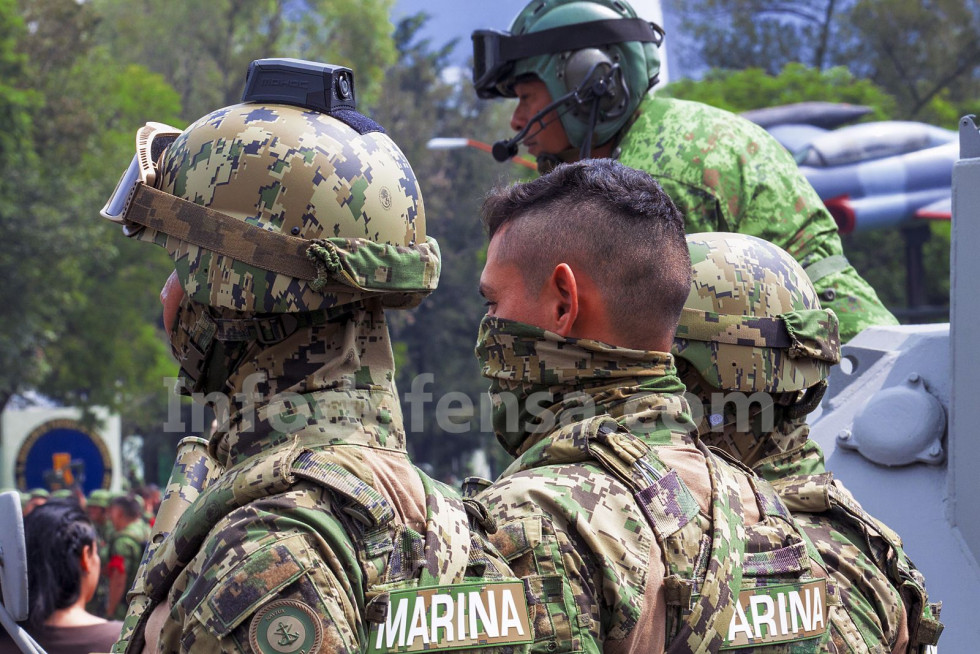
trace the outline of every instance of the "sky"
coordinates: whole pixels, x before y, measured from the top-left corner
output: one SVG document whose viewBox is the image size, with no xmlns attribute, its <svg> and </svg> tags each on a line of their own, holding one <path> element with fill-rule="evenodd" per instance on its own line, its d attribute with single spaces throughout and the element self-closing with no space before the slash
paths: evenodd
<svg viewBox="0 0 980 654">
<path fill-rule="evenodd" d="M 494 29 L 505 30 L 529 0 L 396 0 L 392 16 L 394 22 L 421 11 L 428 13 L 431 17 L 423 30 L 424 37 L 431 39 L 434 46 L 439 46 L 455 38 L 459 39 L 452 63 L 459 66 L 465 66 L 472 53 L 470 35 L 476 29 Z M 674 22 L 668 13 L 665 26 L 668 36 L 666 43 L 671 77 L 676 77 L 685 73 L 673 63 L 671 37 Z M 653 20 L 658 12 L 658 0 L 635 0 L 632 4 L 643 17 Z"/>
</svg>

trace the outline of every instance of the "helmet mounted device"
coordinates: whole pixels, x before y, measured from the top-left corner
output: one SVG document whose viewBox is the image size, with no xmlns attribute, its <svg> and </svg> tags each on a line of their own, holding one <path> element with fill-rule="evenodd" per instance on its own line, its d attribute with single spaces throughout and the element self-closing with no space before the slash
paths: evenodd
<svg viewBox="0 0 980 654">
<path fill-rule="evenodd" d="M 293 105 L 332 115 L 343 110 L 356 111 L 356 105 L 353 71 L 347 67 L 287 58 L 272 58 L 252 61 L 248 68 L 242 102 L 251 102 Z"/>
<path fill-rule="evenodd" d="M 252 61 L 248 68 L 242 102 L 285 104 L 305 108 L 337 117 L 360 131 L 384 131 L 375 123 L 357 113 L 353 71 L 346 67 L 289 58 L 271 58 Z M 136 153 L 100 213 L 102 217 L 130 228 L 126 216 L 138 186 L 153 187 L 156 181 L 156 163 L 165 150 L 181 134 L 181 130 L 161 123 L 149 122 L 138 130 L 136 138 Z"/>
</svg>

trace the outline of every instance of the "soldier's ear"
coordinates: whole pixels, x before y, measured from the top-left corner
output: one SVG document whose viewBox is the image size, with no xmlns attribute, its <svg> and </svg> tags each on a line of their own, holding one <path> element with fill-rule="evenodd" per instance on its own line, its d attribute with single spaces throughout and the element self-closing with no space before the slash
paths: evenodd
<svg viewBox="0 0 980 654">
<path fill-rule="evenodd" d="M 553 331 L 564 337 L 571 336 L 579 316 L 579 287 L 574 273 L 569 265 L 561 262 L 555 268 L 548 282 L 551 291 Z"/>
</svg>

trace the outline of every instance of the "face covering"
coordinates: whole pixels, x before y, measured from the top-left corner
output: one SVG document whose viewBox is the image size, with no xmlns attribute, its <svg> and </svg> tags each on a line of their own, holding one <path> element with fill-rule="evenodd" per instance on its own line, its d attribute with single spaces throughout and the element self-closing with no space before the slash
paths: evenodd
<svg viewBox="0 0 980 654">
<path fill-rule="evenodd" d="M 593 412 L 605 410 L 603 398 L 616 395 L 607 391 L 627 385 L 637 386 L 646 391 L 669 393 L 683 392 L 683 387 L 675 376 L 670 355 L 618 347 L 587 339 L 566 338 L 552 332 L 520 322 L 487 316 L 481 322 L 475 352 L 483 375 L 490 380 L 489 394 L 492 402 L 492 421 L 496 436 L 506 450 L 515 456 L 530 444 L 529 437 L 553 430 L 557 411 L 591 408 Z M 577 414 L 582 418 L 587 417 L 584 410 Z"/>
</svg>

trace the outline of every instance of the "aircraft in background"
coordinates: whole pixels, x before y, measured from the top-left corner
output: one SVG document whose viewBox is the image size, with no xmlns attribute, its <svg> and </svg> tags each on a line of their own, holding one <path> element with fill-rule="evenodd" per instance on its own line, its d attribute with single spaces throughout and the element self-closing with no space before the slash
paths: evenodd
<svg viewBox="0 0 980 654">
<path fill-rule="evenodd" d="M 865 106 L 820 102 L 807 102 L 744 112 L 743 116 L 765 128 L 793 154 L 804 173 L 835 219 L 842 233 L 875 229 L 912 226 L 918 221 L 951 219 L 952 167 L 959 154 L 958 133 L 920 122 L 884 121 L 842 126 L 870 113 L 871 109 Z"/>
</svg>

